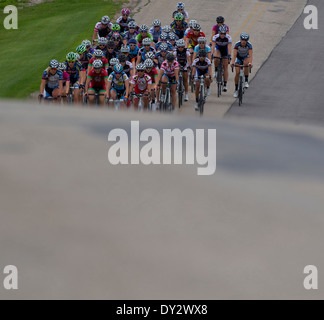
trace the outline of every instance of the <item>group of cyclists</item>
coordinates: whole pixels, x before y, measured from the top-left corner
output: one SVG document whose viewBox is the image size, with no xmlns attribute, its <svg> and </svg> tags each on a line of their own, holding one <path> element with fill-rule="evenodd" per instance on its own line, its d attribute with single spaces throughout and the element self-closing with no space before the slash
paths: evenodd
<svg viewBox="0 0 324 320">
<path fill-rule="evenodd" d="M 205 34 L 196 20 L 190 20 L 184 4 L 180 1 L 172 15 L 173 20 L 170 25 L 162 26 L 161 21 L 157 19 L 153 20 L 151 28 L 145 24 L 137 25 L 136 21 L 130 17 L 130 12 L 129 8 L 123 8 L 120 16 L 114 24 L 108 16 L 103 16 L 100 21 L 95 25 L 92 40 L 85 40 L 76 48 L 75 52 L 69 52 L 66 56 L 66 61 L 60 63 L 54 59 L 50 60 L 49 67 L 43 72 L 39 97 L 65 103 L 71 100 L 78 105 L 82 102 L 97 103 L 104 105 L 105 101 L 123 101 L 124 107 L 129 107 L 132 102 L 136 109 L 142 99 L 144 109 L 153 106 L 158 110 L 160 106 L 160 96 L 164 94 L 168 85 L 171 93 L 171 110 L 175 108 L 177 97 L 177 88 L 179 84 L 179 75 L 181 71 L 184 90 L 184 101 L 188 101 L 189 81 L 196 84 L 196 100 L 195 109 L 198 110 L 199 78 L 203 76 L 206 89 L 206 96 L 210 95 L 210 87 L 213 80 L 213 65 L 216 79 L 219 62 L 223 64 L 223 91 L 227 92 L 228 72 L 229 63 L 236 69 L 234 98 L 238 96 L 239 64 L 252 68 L 253 50 L 247 33 L 242 33 L 239 41 L 234 45 L 232 58 L 232 39 L 229 33 L 229 28 L 225 23 L 224 17 L 218 16 L 216 20 L 217 24 L 212 29 L 212 34 L 209 45 Z M 245 88 L 249 87 L 248 79 L 249 77 L 248 68 L 245 68 Z"/>
</svg>

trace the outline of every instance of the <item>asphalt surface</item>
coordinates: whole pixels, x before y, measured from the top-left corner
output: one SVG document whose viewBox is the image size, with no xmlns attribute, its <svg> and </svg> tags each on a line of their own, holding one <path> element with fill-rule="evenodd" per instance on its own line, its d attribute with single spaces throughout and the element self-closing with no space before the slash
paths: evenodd
<svg viewBox="0 0 324 320">
<path fill-rule="evenodd" d="M 306 14 L 301 15 L 287 35 L 273 51 L 268 59 L 251 83 L 250 87 L 244 95 L 243 107 L 239 107 L 237 102 L 234 103 L 231 109 L 227 112 L 226 117 L 237 117 L 241 118 L 246 117 L 250 118 L 255 117 L 266 119 L 272 119 L 292 122 L 297 124 L 301 123 L 324 124 L 324 106 L 322 94 L 324 90 L 322 60 L 320 53 L 323 48 L 323 42 L 324 38 L 321 28 L 321 23 L 324 19 L 324 1 L 312 0 L 308 3 L 314 5 L 318 8 L 319 18 L 319 30 L 306 30 L 303 24 Z"/>
<path fill-rule="evenodd" d="M 199 120 L 192 117 L 157 116 L 143 113 L 121 113 L 103 110 L 47 107 L 0 102 L 0 210 L 1 214 L 0 235 L 0 267 L 10 264 L 17 266 L 19 274 L 18 291 L 6 291 L 0 284 L 0 298 L 5 299 L 220 299 L 277 298 L 281 299 L 324 298 L 320 276 L 319 291 L 306 291 L 303 286 L 305 265 L 313 264 L 323 271 L 324 185 L 324 131 L 320 128 L 246 124 L 228 121 Z M 217 128 L 217 170 L 214 176 L 197 176 L 197 165 L 113 166 L 107 161 L 107 151 L 112 144 L 107 141 L 109 130 L 123 127 L 129 132 L 131 120 L 139 120 L 141 129 L 153 127 L 160 131 L 164 128 Z"/>
</svg>

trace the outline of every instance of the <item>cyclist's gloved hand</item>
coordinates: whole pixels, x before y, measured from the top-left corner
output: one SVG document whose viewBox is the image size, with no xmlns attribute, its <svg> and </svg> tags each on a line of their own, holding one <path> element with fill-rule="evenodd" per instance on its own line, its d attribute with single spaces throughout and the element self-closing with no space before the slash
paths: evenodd
<svg viewBox="0 0 324 320">
<path fill-rule="evenodd" d="M 43 98 L 43 94 L 39 94 L 39 97 L 40 99 Z"/>
<path fill-rule="evenodd" d="M 229 60 L 232 60 L 232 57 L 229 53 L 228 58 L 229 56 Z"/>
</svg>

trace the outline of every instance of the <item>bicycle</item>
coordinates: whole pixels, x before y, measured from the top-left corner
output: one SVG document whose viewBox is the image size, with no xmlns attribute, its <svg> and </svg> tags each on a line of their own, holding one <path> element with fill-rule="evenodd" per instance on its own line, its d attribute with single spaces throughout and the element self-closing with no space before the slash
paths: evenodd
<svg viewBox="0 0 324 320">
<path fill-rule="evenodd" d="M 138 108 L 138 109 L 142 109 L 145 110 L 144 106 L 143 93 L 138 94 L 134 92 L 132 93 L 131 94 L 132 97 L 137 97 L 139 99 Z M 148 110 L 152 110 L 152 106 L 150 98 L 150 95 L 149 97 L 149 101 Z"/>
<path fill-rule="evenodd" d="M 243 102 L 243 96 L 245 89 L 243 84 L 244 82 L 244 68 L 249 68 L 249 72 L 251 73 L 251 66 L 246 66 L 238 64 L 234 64 L 234 66 L 232 66 L 232 72 L 234 72 L 234 67 L 239 67 L 240 69 L 239 81 L 238 88 L 238 92 L 239 106 L 241 106 Z"/>
<path fill-rule="evenodd" d="M 215 57 L 214 55 L 214 59 L 219 59 L 219 63 L 217 69 L 217 71 L 216 82 L 218 90 L 218 97 L 220 97 L 222 93 L 223 87 L 223 81 L 224 73 L 223 64 L 223 60 L 228 60 L 229 58 L 228 56 L 224 57 Z"/>
<path fill-rule="evenodd" d="M 160 99 L 159 97 L 160 105 L 160 110 L 162 111 L 166 111 L 170 109 L 171 99 L 171 85 L 169 81 L 167 82 L 167 86 L 164 94 L 162 91 L 162 87 L 160 90 Z"/>
<path fill-rule="evenodd" d="M 200 115 L 202 116 L 204 111 L 204 106 L 206 101 L 207 95 L 205 85 L 205 77 L 206 76 L 202 75 L 198 77 L 198 78 L 200 82 L 199 96 L 198 99 L 198 106 L 200 111 Z"/>
<path fill-rule="evenodd" d="M 193 76 L 192 73 L 192 69 L 190 68 L 189 80 L 189 84 L 191 87 L 191 92 L 193 93 L 195 90 L 195 84 L 193 80 L 192 81 Z"/>
<path fill-rule="evenodd" d="M 179 74 L 179 84 L 177 89 L 178 93 L 178 104 L 179 108 L 182 106 L 183 102 L 184 89 L 183 76 L 183 69 L 184 68 L 180 67 Z"/>
<path fill-rule="evenodd" d="M 99 95 L 100 96 L 104 96 L 104 93 L 100 93 L 96 90 L 94 94 L 92 93 L 87 93 L 84 95 L 83 104 L 85 104 L 85 105 L 89 103 L 89 96 L 93 96 L 94 95 L 95 97 L 94 104 L 98 106 L 100 105 Z"/>
</svg>

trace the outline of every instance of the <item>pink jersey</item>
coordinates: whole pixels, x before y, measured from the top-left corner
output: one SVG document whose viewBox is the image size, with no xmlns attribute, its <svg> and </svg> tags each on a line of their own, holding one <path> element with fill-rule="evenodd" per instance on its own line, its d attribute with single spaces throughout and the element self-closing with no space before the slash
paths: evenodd
<svg viewBox="0 0 324 320">
<path fill-rule="evenodd" d="M 149 84 L 152 84 L 152 80 L 150 76 L 149 75 L 145 73 L 143 77 L 139 77 L 138 74 L 134 75 L 131 79 L 130 83 L 134 85 L 135 85 L 135 92 L 138 93 L 142 92 L 146 90 L 147 90 Z"/>
<path fill-rule="evenodd" d="M 177 61 L 175 60 L 170 67 L 166 59 L 162 64 L 160 69 L 164 70 L 164 75 L 171 76 L 169 77 L 174 77 L 175 75 L 175 70 L 179 70 L 179 65 Z"/>
</svg>

